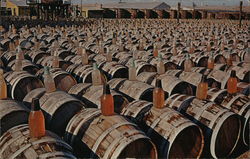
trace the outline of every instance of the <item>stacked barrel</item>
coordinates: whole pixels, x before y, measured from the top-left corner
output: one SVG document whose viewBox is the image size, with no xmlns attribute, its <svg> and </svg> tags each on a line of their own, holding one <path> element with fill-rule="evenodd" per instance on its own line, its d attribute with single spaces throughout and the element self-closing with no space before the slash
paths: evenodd
<svg viewBox="0 0 250 159">
<path fill-rule="evenodd" d="M 44 158 L 52 157 L 75 158 L 166 158 L 191 158 L 210 157 L 217 158 L 237 156 L 247 150 L 249 145 L 249 132 L 250 104 L 249 100 L 250 84 L 250 59 L 248 29 L 249 22 L 245 22 L 240 29 L 231 21 L 224 22 L 205 20 L 200 21 L 188 20 L 180 24 L 170 20 L 127 20 L 123 19 L 113 20 L 94 20 L 92 25 L 56 27 L 24 27 L 18 30 L 11 25 L 9 31 L 1 30 L 0 51 L 0 105 L 1 133 L 0 143 L 1 151 L 1 158 L 34 156 Z M 42 137 L 32 137 L 30 127 L 29 114 L 33 111 L 34 99 L 38 100 L 43 114 L 46 132 Z M 112 104 L 104 102 L 105 91 L 113 98 Z M 155 94 L 158 89 L 162 91 L 161 97 Z M 112 114 L 106 115 L 108 110 L 113 110 Z M 235 78 L 236 83 L 229 82 Z M 161 106 L 157 105 L 161 100 Z M 25 148 L 20 145 L 25 144 Z"/>
</svg>

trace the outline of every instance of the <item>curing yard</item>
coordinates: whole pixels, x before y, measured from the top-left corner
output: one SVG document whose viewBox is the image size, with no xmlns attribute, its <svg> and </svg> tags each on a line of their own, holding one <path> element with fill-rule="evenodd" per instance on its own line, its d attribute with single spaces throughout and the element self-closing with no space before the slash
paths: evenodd
<svg viewBox="0 0 250 159">
<path fill-rule="evenodd" d="M 249 158 L 250 78 L 250 21 L 244 20 L 240 26 L 238 21 L 226 20 L 188 20 L 180 19 L 178 23 L 177 19 L 87 19 L 79 21 L 63 21 L 59 22 L 36 20 L 22 20 L 6 21 L 0 28 L 0 118 L 1 122 L 0 159 L 15 158 L 106 158 Z"/>
</svg>

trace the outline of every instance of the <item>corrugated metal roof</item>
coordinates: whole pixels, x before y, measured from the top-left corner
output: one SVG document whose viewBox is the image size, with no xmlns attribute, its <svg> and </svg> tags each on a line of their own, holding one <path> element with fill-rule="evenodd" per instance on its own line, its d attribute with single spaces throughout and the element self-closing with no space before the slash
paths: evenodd
<svg viewBox="0 0 250 159">
<path fill-rule="evenodd" d="M 26 5 L 26 0 L 10 0 L 8 1 L 18 6 L 22 6 L 25 7 L 23 6 L 28 7 L 27 3 Z"/>
<path fill-rule="evenodd" d="M 100 7 L 103 5 L 99 4 L 95 3 L 97 4 L 84 4 L 82 5 L 82 9 L 91 10 L 104 10 Z M 81 7 L 81 5 L 72 5 L 75 6 Z"/>
<path fill-rule="evenodd" d="M 239 12 L 240 8 L 239 10 L 239 6 L 197 6 L 196 5 L 195 10 L 202 10 L 214 12 Z M 195 9 L 191 6 L 182 6 L 181 4 L 181 9 L 186 10 L 192 10 Z M 248 12 L 249 14 L 250 10 L 250 6 L 243 6 L 243 12 Z M 174 6 L 170 8 L 173 10 L 177 10 L 177 6 Z"/>
<path fill-rule="evenodd" d="M 224 11 L 239 12 L 240 10 L 239 6 L 198 6 L 200 7 L 196 7 L 196 9 L 201 10 L 216 11 Z M 243 12 L 250 12 L 250 6 L 243 6 Z"/>
<path fill-rule="evenodd" d="M 169 9 L 170 7 L 170 6 L 163 2 L 143 2 L 145 3 L 139 2 L 134 2 L 130 3 L 126 2 L 122 2 L 120 3 L 111 3 L 103 4 L 103 8 L 125 9 L 155 9 L 162 10 Z"/>
</svg>

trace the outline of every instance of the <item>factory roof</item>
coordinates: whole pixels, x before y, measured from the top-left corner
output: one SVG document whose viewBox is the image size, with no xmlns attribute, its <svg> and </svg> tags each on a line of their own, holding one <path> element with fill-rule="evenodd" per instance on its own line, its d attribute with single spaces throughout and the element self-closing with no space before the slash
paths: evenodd
<svg viewBox="0 0 250 159">
<path fill-rule="evenodd" d="M 190 6 L 181 6 L 181 9 L 186 10 L 194 10 L 192 9 L 199 10 L 203 10 L 211 12 L 239 12 L 240 8 L 239 10 L 239 6 L 196 6 L 194 7 Z M 242 11 L 245 12 L 250 12 L 250 6 L 243 6 L 243 7 Z M 177 6 L 174 6 L 170 8 L 173 10 L 177 10 Z"/>
<path fill-rule="evenodd" d="M 119 3 L 110 3 L 104 4 L 103 3 L 102 8 L 110 8 L 117 9 L 115 8 L 126 9 L 148 9 L 165 10 L 170 8 L 170 6 L 169 5 L 163 2 L 143 2 L 145 3 L 137 2 L 133 2 L 129 3 L 125 2 L 121 2 Z"/>
<path fill-rule="evenodd" d="M 102 8 L 102 4 L 99 4 L 95 3 L 97 4 L 83 4 L 82 6 L 82 9 L 91 10 L 104 10 Z M 77 6 L 81 7 L 80 5 L 74 5 Z"/>
<path fill-rule="evenodd" d="M 16 6 L 23 7 L 28 7 L 27 3 L 26 5 L 26 0 L 9 0 L 9 2 L 10 2 L 16 5 Z"/>
</svg>

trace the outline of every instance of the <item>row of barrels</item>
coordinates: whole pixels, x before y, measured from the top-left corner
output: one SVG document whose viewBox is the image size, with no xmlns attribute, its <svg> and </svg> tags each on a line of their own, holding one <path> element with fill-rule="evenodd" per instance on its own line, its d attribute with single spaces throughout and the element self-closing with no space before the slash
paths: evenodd
<svg viewBox="0 0 250 159">
<path fill-rule="evenodd" d="M 216 128 L 214 140 L 210 139 L 206 142 L 218 142 L 219 138 L 223 138 L 222 141 L 224 141 L 225 134 L 219 134 L 219 137 L 215 137 L 217 136 L 219 130 L 224 129 L 223 132 L 229 132 L 232 126 L 236 126 L 235 130 L 237 130 L 233 136 L 234 140 L 229 141 L 233 143 L 228 143 L 228 150 L 225 150 L 225 154 L 219 152 L 221 151 L 215 150 L 219 147 L 224 147 L 225 145 L 218 144 L 209 148 L 213 156 L 223 156 L 231 153 L 239 139 L 239 135 L 241 130 L 241 123 L 237 115 L 226 109 L 212 102 L 208 103 L 204 101 L 200 101 L 191 96 L 188 96 L 175 94 L 168 98 L 165 105 L 169 105 L 174 109 L 169 108 L 166 108 L 166 111 L 160 110 L 153 108 L 151 103 L 146 101 L 135 101 L 130 103 L 121 110 L 121 114 L 127 116 L 141 127 L 141 129 L 149 133 L 147 133 L 152 139 L 156 143 L 160 155 L 166 156 L 166 151 L 170 150 L 163 149 L 158 146 L 162 144 L 167 141 L 162 140 L 158 141 L 160 136 L 164 134 L 161 129 L 166 130 L 165 124 L 167 124 L 167 128 L 169 128 L 168 124 L 176 126 L 182 125 L 182 122 L 178 124 L 177 119 L 180 118 L 186 122 L 193 126 L 194 123 L 198 123 L 198 125 L 202 128 L 207 126 L 211 129 L 205 129 L 204 135 L 208 135 L 204 137 L 209 137 L 209 130 L 215 128 L 215 127 L 211 125 L 209 120 L 213 120 L 213 124 L 221 125 Z M 51 130 L 62 136 L 64 131 L 66 131 L 66 135 L 68 130 L 73 131 L 76 127 L 72 129 L 68 129 L 68 127 L 71 127 L 70 123 L 78 127 L 77 130 L 81 129 L 79 123 L 85 121 L 81 118 L 85 119 L 86 115 L 92 117 L 91 113 L 83 113 L 82 117 L 75 119 L 76 116 L 79 116 L 79 110 L 83 107 L 87 107 L 85 104 L 64 92 L 60 92 L 60 91 L 49 94 L 43 94 L 44 90 L 38 91 L 34 90 L 24 100 L 26 105 L 28 106 L 31 98 L 30 96 L 36 97 L 40 97 L 40 98 L 46 119 L 46 123 L 47 129 Z M 249 120 L 249 98 L 245 97 L 237 100 L 233 99 L 233 103 L 232 108 L 228 107 L 236 113 L 243 116 L 246 115 L 246 117 L 244 124 L 243 134 L 247 135 L 248 125 L 246 119 Z M 201 153 L 203 145 L 202 146 L 203 140 L 202 132 L 199 136 L 200 129 L 199 131 L 189 128 L 191 129 L 189 133 L 192 134 L 195 130 L 197 136 L 190 140 L 196 140 L 198 135 L 199 141 L 202 143 L 194 143 L 199 149 L 196 153 L 188 154 L 192 156 L 185 156 L 188 157 L 193 157 Z M 173 110 L 178 110 L 186 116 L 186 112 L 183 112 L 183 109 L 187 109 L 187 107 L 190 107 L 190 112 L 187 114 L 190 116 L 190 120 L 195 122 L 193 123 L 186 119 L 186 118 Z M 82 111 L 89 110 L 93 110 L 100 115 L 100 110 L 91 108 L 87 108 Z M 201 113 L 201 109 L 205 108 L 211 114 L 209 115 L 205 112 Z M 235 106 L 242 107 L 242 111 L 236 112 Z M 159 134 L 156 133 L 158 137 L 151 135 L 152 131 L 157 131 Z M 224 126 L 224 122 L 235 123 L 235 124 Z M 176 150 L 173 148 L 173 152 L 177 152 L 179 146 L 184 144 L 178 143 L 181 145 L 177 145 Z M 182 126 L 180 132 L 172 128 L 170 129 L 178 133 L 182 133 Z M 158 126 L 165 126 L 161 128 L 154 127 L 160 123 L 164 124 Z M 192 100 L 195 101 L 194 104 L 187 106 Z M 171 142 L 176 142 L 177 138 L 173 138 Z M 77 119 L 78 123 L 70 122 Z M 174 155 L 185 153 L 183 152 L 178 152 L 178 153 Z M 165 122 L 161 121 L 163 117 L 166 121 Z M 186 135 L 184 135 L 185 140 L 188 140 Z M 217 120 L 221 120 L 222 123 L 218 122 Z M 211 115 L 218 117 L 219 118 L 212 117 Z M 225 105 L 226 101 L 221 105 Z M 78 111 L 77 115 L 73 115 Z M 23 120 L 17 119 L 19 122 Z M 221 116 L 222 114 L 219 113 L 223 113 L 223 118 Z M 104 119 L 100 119 L 99 123 L 100 122 Z M 216 116 L 218 112 L 220 115 Z M 17 125 L 19 123 L 13 122 Z M 177 122 L 175 124 L 170 122 Z M 169 138 L 172 134 L 170 132 Z M 200 116 L 195 115 L 198 113 Z M 93 133 L 91 130 L 89 133 Z M 182 142 L 184 139 L 180 139 Z M 9 123 L 5 125 L 10 125 Z M 173 134 L 174 136 L 178 134 Z M 229 153 L 229 148 L 231 150 Z M 247 142 L 247 139 L 244 140 Z M 10 114 L 13 112 L 9 112 Z M 166 119 L 164 118 L 166 115 Z M 92 119 L 88 119 L 88 121 Z M 160 142 L 161 144 L 157 144 Z M 169 149 L 172 147 L 168 147 Z M 181 102 L 177 101 L 180 100 Z M 17 115 L 14 116 L 18 117 Z"/>
<path fill-rule="evenodd" d="M 129 118 L 130 120 L 118 115 L 107 117 L 100 114 L 100 103 L 99 99 L 102 92 L 102 87 L 91 85 L 91 65 L 81 65 L 81 56 L 71 54 L 77 54 L 76 48 L 71 48 L 65 39 L 59 46 L 64 49 L 57 55 L 61 58 L 60 67 L 63 69 L 55 68 L 51 70 L 55 82 L 57 74 L 59 81 L 56 87 L 66 92 L 58 91 L 47 94 L 41 81 L 32 79 L 30 76 L 42 78 L 43 69 L 40 69 L 42 65 L 52 66 L 53 53 L 53 49 L 49 50 L 50 45 L 47 45 L 43 51 L 41 58 L 37 56 L 36 62 L 31 59 L 30 52 L 35 54 L 39 51 L 26 52 L 27 63 L 30 63 L 35 66 L 29 71 L 15 72 L 5 72 L 5 78 L 9 84 L 9 89 L 11 94 L 8 96 L 24 103 L 9 101 L 17 103 L 18 110 L 23 105 L 21 110 L 27 114 L 32 98 L 38 97 L 46 119 L 46 129 L 55 132 L 73 147 L 74 154 L 78 157 L 96 157 L 105 158 L 130 157 L 155 158 L 159 157 L 180 158 L 187 157 L 189 158 L 200 157 L 202 152 L 207 153 L 215 157 L 224 157 L 231 154 L 240 140 L 247 144 L 247 134 L 249 118 L 249 98 L 241 94 L 234 96 L 228 96 L 224 89 L 227 87 L 218 87 L 222 90 L 211 89 L 211 102 L 199 100 L 193 97 L 195 91 L 194 87 L 200 80 L 193 81 L 191 77 L 187 78 L 189 72 L 178 70 L 169 70 L 165 74 L 158 76 L 154 64 L 157 63 L 157 58 L 151 58 L 152 64 L 148 61 L 141 60 L 136 58 L 135 62 L 137 67 L 137 81 L 133 81 L 127 80 L 126 72 L 132 57 L 135 57 L 132 52 L 119 52 L 113 54 L 114 62 L 105 62 L 105 56 L 98 53 L 99 49 L 97 44 L 91 44 L 85 47 L 89 48 L 89 61 L 98 63 L 99 68 L 103 71 L 103 75 L 112 88 L 111 92 L 115 100 L 115 112 Z M 157 109 L 152 106 L 152 94 L 155 84 L 156 78 L 160 78 L 163 84 L 163 88 L 166 94 L 166 108 L 162 109 Z M 0 118 L 5 118 L 7 135 L 10 128 L 16 125 L 27 123 L 27 119 L 25 119 L 21 116 L 15 115 L 17 121 L 9 125 L 8 115 L 14 119 L 11 114 L 16 111 L 9 110 Z M 3 68 L 8 71 L 7 65 L 11 62 L 4 59 L 9 52 L 8 50 L 2 57 L 4 65 Z M 178 62 L 169 64 L 168 63 L 167 68 L 171 67 L 180 69 Z M 199 77 L 207 71 L 205 67 L 193 69 L 201 69 L 197 75 Z M 119 46 L 110 45 L 111 50 L 119 50 Z M 142 56 L 146 51 L 138 51 L 138 56 Z M 65 72 L 63 76 L 55 72 Z M 243 76 L 242 82 L 248 85 Z M 15 60 L 15 51 L 11 59 Z M 247 72 L 243 71 L 243 75 L 247 76 Z M 85 74 L 88 74 L 88 78 L 84 78 Z M 22 77 L 17 80 L 12 80 L 19 77 Z M 21 78 L 28 76 L 25 80 Z M 8 104 L 6 105 L 2 108 L 7 108 Z M 151 48 L 150 54 L 154 51 Z M 127 58 L 122 58 L 123 54 Z M 83 79 L 89 80 L 87 83 Z M 188 100 L 181 101 L 183 98 Z M 151 55 L 147 54 L 145 58 Z M 73 59 L 77 61 L 68 61 Z M 76 73 L 75 70 L 81 70 Z M 88 69 L 87 73 L 83 72 Z M 219 79 L 223 80 L 224 76 Z M 72 73 L 72 75 L 64 71 Z M 17 93 L 18 97 L 14 97 Z"/>
<path fill-rule="evenodd" d="M 174 85 L 181 83 L 187 89 L 186 94 L 192 95 L 195 90 L 195 86 L 200 82 L 202 74 L 208 75 L 208 82 L 210 87 L 215 87 L 223 89 L 226 88 L 226 82 L 229 77 L 230 70 L 237 70 L 237 77 L 243 82 L 239 82 L 239 88 L 242 88 L 242 91 L 249 95 L 248 87 L 249 73 L 245 67 L 234 66 L 227 72 L 225 72 L 214 69 L 212 70 L 207 69 L 204 67 L 193 67 L 191 72 L 184 72 L 180 70 L 168 70 L 166 73 L 167 75 L 172 76 L 169 80 L 177 82 Z M 56 82 L 57 88 L 64 91 L 69 91 L 70 87 L 74 85 L 78 82 L 91 83 L 91 73 L 93 69 L 91 65 L 71 64 L 64 72 L 62 69 L 56 68 L 52 69 L 51 71 Z M 101 69 L 103 73 L 104 80 L 110 80 L 113 78 L 127 78 L 128 74 L 128 68 L 129 62 L 124 66 L 113 61 L 114 62 L 103 62 L 99 64 L 99 69 Z M 139 60 L 135 60 L 137 73 L 138 75 L 137 79 L 146 83 L 151 84 L 153 78 L 157 75 L 156 72 L 147 72 L 150 71 L 156 71 L 155 67 L 151 67 Z M 24 59 L 23 64 L 23 69 L 29 73 L 36 72 L 36 76 L 42 79 L 43 69 L 39 70 L 37 66 L 29 61 Z M 11 80 L 19 82 L 21 79 L 21 77 L 32 78 L 31 75 L 29 76 L 26 74 L 22 76 L 16 75 L 16 77 L 13 72 L 13 76 L 8 77 L 8 81 L 12 81 Z M 39 81 L 35 80 L 34 85 L 39 85 L 36 87 L 40 87 Z M 12 70 L 14 66 L 14 61 L 11 62 Z M 30 63 L 31 66 L 26 67 L 26 63 Z M 26 89 L 32 89 L 32 84 Z M 14 91 L 11 95 L 14 99 Z M 170 92 L 175 90 L 167 90 L 167 92 Z M 172 85 L 169 81 L 167 84 Z M 9 74 L 5 74 L 6 78 Z M 193 87 L 193 89 L 187 88 L 189 87 Z M 50 57 L 49 61 L 53 60 Z M 20 94 L 26 94 L 24 93 L 17 93 Z M 23 96 L 19 99 L 22 100 Z M 173 78 L 179 78 L 177 80 Z M 71 72 L 72 76 L 69 75 Z M 25 91 L 24 89 L 20 91 Z M 15 88 L 12 89 L 15 90 Z"/>
<path fill-rule="evenodd" d="M 78 157 L 83 158 L 83 157 L 118 158 L 131 157 L 136 158 L 140 157 L 147 158 L 157 158 L 157 151 L 153 142 L 139 129 L 137 125 L 118 115 L 115 115 L 110 117 L 102 115 L 99 109 L 93 108 L 88 108 L 84 109 L 85 105 L 80 101 L 69 95 L 67 93 L 58 91 L 50 94 L 46 94 L 41 97 L 40 101 L 46 120 L 46 129 L 54 132 L 60 136 L 64 136 L 64 140 L 68 142 L 74 148 L 73 152 L 72 148 L 58 137 L 54 135 L 50 138 L 50 133 L 44 137 L 39 139 L 30 139 L 28 130 L 28 126 L 21 125 L 27 123 L 28 113 L 29 110 L 21 104 L 11 100 L 1 100 L 1 110 L 6 113 L 1 113 L 1 118 L 4 124 L 2 125 L 6 131 L 1 138 L 1 158 L 16 157 L 30 158 L 31 157 L 39 157 L 44 158 L 52 156 L 54 157 L 73 158 L 72 152 Z M 14 147 L 18 150 L 17 152 L 10 147 Z M 26 145 L 22 148 L 20 145 Z M 55 99 L 59 99 L 58 100 L 54 102 Z"/>
</svg>

